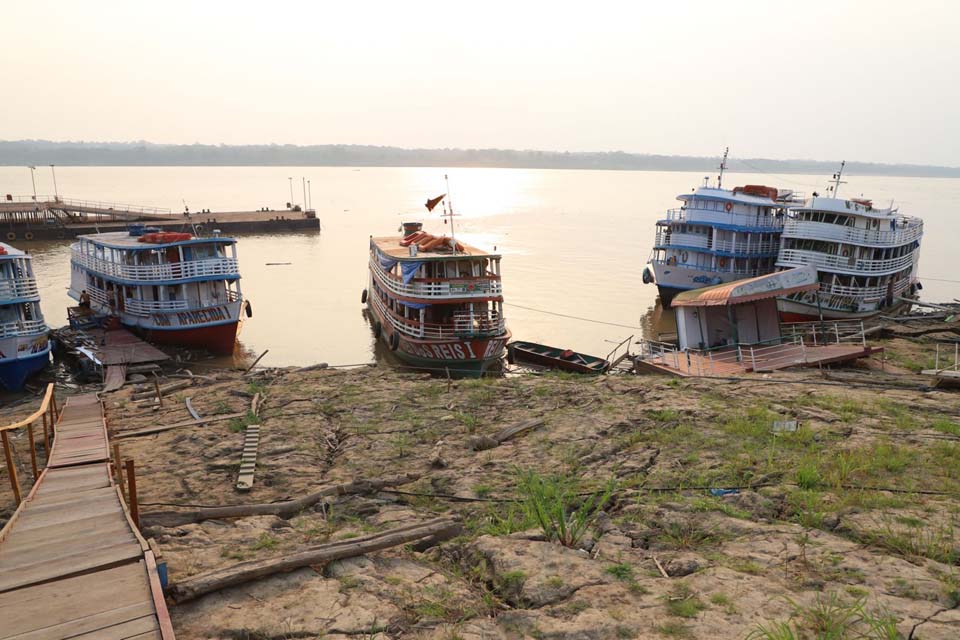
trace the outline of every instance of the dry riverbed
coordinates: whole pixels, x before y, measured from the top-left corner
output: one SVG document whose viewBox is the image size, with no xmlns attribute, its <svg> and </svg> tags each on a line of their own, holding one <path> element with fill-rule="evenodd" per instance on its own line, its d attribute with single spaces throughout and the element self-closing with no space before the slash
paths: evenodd
<svg viewBox="0 0 960 640">
<path fill-rule="evenodd" d="M 170 607 L 178 638 L 423 638 L 472 640 L 502 638 L 908 638 L 960 638 L 960 537 L 957 532 L 960 488 L 960 396 L 953 392 L 888 388 L 827 380 L 814 371 L 790 372 L 738 381 L 615 376 L 597 378 L 547 375 L 450 382 L 378 368 L 352 370 L 266 371 L 251 378 L 227 371 L 168 396 L 156 412 L 131 400 L 128 388 L 105 397 L 111 433 L 187 421 L 186 397 L 202 417 L 248 412 L 255 393 L 264 398 L 258 417 L 248 416 L 121 440 L 122 456 L 136 460 L 144 533 L 157 541 L 174 583 L 247 560 L 277 557 L 331 541 L 344 540 L 444 516 L 454 516 L 464 524 L 462 536 L 436 544 L 404 546 L 260 579 Z M 414 473 L 420 479 L 388 490 L 329 498 L 289 517 L 255 516 L 171 526 L 151 524 L 151 513 L 294 499 L 333 484 Z M 535 505 L 550 507 L 549 491 L 566 492 L 571 510 L 603 505 L 567 547 L 547 538 L 532 511 Z M 246 423 L 259 421 L 261 435 L 254 488 L 246 494 L 235 490 Z M 492 448 L 475 452 L 470 443 L 512 424 L 538 416 L 544 423 Z M 888 368 L 910 362 L 911 354 L 894 347 Z M 797 431 L 774 431 L 774 421 L 798 421 Z M 829 633 L 845 626 L 864 635 Z"/>
</svg>

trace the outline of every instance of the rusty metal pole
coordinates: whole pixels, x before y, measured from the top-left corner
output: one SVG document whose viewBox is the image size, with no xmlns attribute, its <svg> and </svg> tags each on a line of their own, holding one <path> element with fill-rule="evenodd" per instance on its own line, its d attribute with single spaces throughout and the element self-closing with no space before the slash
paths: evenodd
<svg viewBox="0 0 960 640">
<path fill-rule="evenodd" d="M 137 495 L 134 460 L 130 459 L 125 460 L 128 488 L 129 501 L 128 503 L 132 519 L 136 527 L 139 529 L 139 511 Z"/>
<path fill-rule="evenodd" d="M 9 438 L 7 430 L 0 432 L 0 440 L 2 440 L 7 469 L 16 503 L 19 506 L 22 500 L 19 481 L 10 446 Z"/>
<path fill-rule="evenodd" d="M 27 429 L 30 447 L 31 463 L 34 484 L 37 480 L 39 475 L 36 448 L 34 434 L 33 423 L 31 422 L 27 427 Z"/>
</svg>

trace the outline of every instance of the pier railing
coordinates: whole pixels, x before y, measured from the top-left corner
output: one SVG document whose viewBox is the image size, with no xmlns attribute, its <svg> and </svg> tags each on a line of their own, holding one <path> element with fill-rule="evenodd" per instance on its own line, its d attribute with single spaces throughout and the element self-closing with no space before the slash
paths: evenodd
<svg viewBox="0 0 960 640">
<path fill-rule="evenodd" d="M 17 278 L 13 279 L 0 279 L 0 299 L 11 300 L 9 299 L 28 298 L 39 296 L 39 291 L 35 278 Z"/>
<path fill-rule="evenodd" d="M 202 277 L 239 277 L 238 260 L 231 258 L 222 258 L 186 261 L 153 265 L 130 265 L 104 260 L 82 252 L 74 246 L 71 257 L 75 263 L 86 269 L 106 276 L 124 280 L 148 283 L 157 281 L 174 280 Z"/>
<path fill-rule="evenodd" d="M 474 298 L 486 298 L 502 295 L 502 285 L 500 279 L 494 276 L 482 276 L 470 278 L 456 278 L 432 281 L 426 281 L 415 279 L 410 284 L 404 284 L 401 278 L 385 270 L 374 255 L 370 258 L 370 268 L 384 287 L 393 293 L 398 295 L 421 298 L 447 298 L 451 299 Z"/>
<path fill-rule="evenodd" d="M 11 437 L 17 432 L 25 429 L 28 445 L 33 482 L 35 483 L 39 477 L 42 468 L 38 461 L 38 456 L 35 426 L 38 421 L 42 421 L 43 429 L 43 451 L 48 458 L 54 434 L 54 427 L 59 417 L 59 409 L 56 397 L 54 384 L 49 383 L 40 406 L 34 413 L 19 421 L 0 427 L 0 436 L 9 479 L 17 506 L 22 502 L 22 496 L 21 487 Z"/>
<path fill-rule="evenodd" d="M 125 203 L 105 201 L 98 201 L 69 198 L 56 195 L 18 196 L 9 195 L 0 197 L 0 204 L 7 203 L 24 203 L 33 204 L 47 208 L 58 208 L 104 215 L 109 215 L 112 211 L 122 215 L 131 213 L 155 216 L 176 216 L 180 214 L 173 214 L 169 208 L 153 207 Z"/>
<path fill-rule="evenodd" d="M 44 320 L 28 320 L 20 322 L 10 322 L 0 324 L 0 338 L 19 337 L 38 335 L 46 332 L 48 328 Z"/>
</svg>

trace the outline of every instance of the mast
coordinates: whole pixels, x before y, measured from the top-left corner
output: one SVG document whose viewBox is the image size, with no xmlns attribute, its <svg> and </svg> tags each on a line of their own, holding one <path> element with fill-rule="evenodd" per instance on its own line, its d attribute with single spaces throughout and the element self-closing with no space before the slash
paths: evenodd
<svg viewBox="0 0 960 640">
<path fill-rule="evenodd" d="M 452 196 L 450 191 L 448 175 L 446 173 L 444 177 L 446 185 L 447 196 L 445 205 L 444 206 L 444 217 L 449 216 L 450 220 L 451 234 L 451 245 L 454 254 L 456 254 L 456 242 L 454 226 L 454 218 L 455 216 L 452 203 Z M 449 209 L 447 209 L 447 205 L 449 205 Z"/>
<path fill-rule="evenodd" d="M 719 167 L 719 172 L 717 184 L 718 189 L 722 188 L 722 179 L 725 168 L 727 157 L 728 157 L 729 147 L 726 147 Z"/>
<path fill-rule="evenodd" d="M 837 194 L 838 190 L 840 184 L 846 184 L 846 181 L 841 181 L 842 172 L 844 168 L 845 164 L 845 160 L 841 162 L 840 170 L 833 175 L 834 185 L 832 188 L 834 198 L 837 198 Z"/>
</svg>

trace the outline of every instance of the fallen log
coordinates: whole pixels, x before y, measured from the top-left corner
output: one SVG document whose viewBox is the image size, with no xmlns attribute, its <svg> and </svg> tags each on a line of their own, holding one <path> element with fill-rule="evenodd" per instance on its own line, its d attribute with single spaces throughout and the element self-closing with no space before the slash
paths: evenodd
<svg viewBox="0 0 960 640">
<path fill-rule="evenodd" d="M 177 428 L 191 426 L 196 426 L 209 423 L 244 417 L 248 414 L 245 412 L 221 415 L 213 417 L 187 421 L 174 424 L 151 427 L 131 431 L 119 432 L 113 437 L 118 439 L 125 438 L 129 438 L 150 435 Z"/>
<path fill-rule="evenodd" d="M 278 573 L 287 572 L 304 567 L 323 564 L 339 559 L 357 556 L 398 546 L 424 538 L 441 538 L 459 530 L 461 526 L 455 519 L 439 518 L 418 524 L 394 529 L 381 533 L 326 544 L 288 555 L 263 560 L 242 562 L 232 566 L 198 575 L 171 585 L 168 594 L 174 603 L 179 604 L 193 600 L 206 594 L 247 583 Z"/>
<path fill-rule="evenodd" d="M 262 398 L 259 392 L 253 396 L 251 403 L 251 407 L 250 411 L 252 412 L 254 416 L 259 416 L 260 407 Z"/>
<path fill-rule="evenodd" d="M 185 405 L 189 413 L 193 418 L 193 419 L 197 421 L 201 421 L 201 417 L 192 405 L 190 397 L 185 397 Z"/>
<path fill-rule="evenodd" d="M 323 362 L 315 364 L 302 367 L 295 370 L 297 372 L 306 372 L 316 370 L 321 370 L 326 369 L 329 367 L 328 363 Z"/>
<path fill-rule="evenodd" d="M 283 518 L 291 517 L 312 506 L 326 497 L 341 495 L 372 493 L 386 487 L 399 486 L 415 481 L 421 477 L 417 474 L 405 474 L 398 476 L 376 480 L 360 479 L 347 483 L 330 486 L 297 499 L 281 502 L 211 507 L 190 511 L 172 511 L 145 513 L 141 515 L 141 523 L 145 526 L 155 526 L 172 527 L 201 522 L 207 520 L 232 518 L 262 515 L 273 515 Z"/>
<path fill-rule="evenodd" d="M 161 395 L 167 395 L 171 392 L 184 389 L 192 385 L 192 380 L 184 380 L 182 381 L 173 383 L 163 387 L 159 387 L 159 391 Z M 149 389 L 151 390 L 139 392 L 132 394 L 130 399 L 133 401 L 137 401 L 151 397 L 156 397 L 157 393 L 156 389 Z"/>
<path fill-rule="evenodd" d="M 525 420 L 504 428 L 492 436 L 475 436 L 469 439 L 467 443 L 468 447 L 475 451 L 485 450 L 494 448 L 520 434 L 542 425 L 544 422 L 543 418 L 538 417 Z"/>
</svg>

